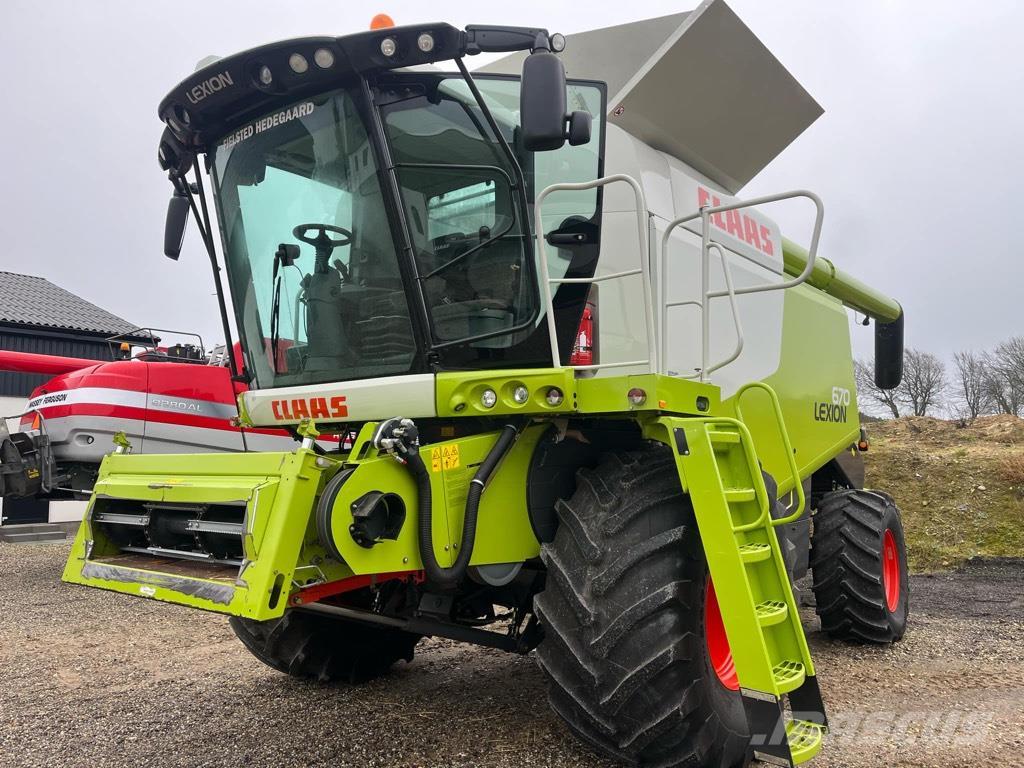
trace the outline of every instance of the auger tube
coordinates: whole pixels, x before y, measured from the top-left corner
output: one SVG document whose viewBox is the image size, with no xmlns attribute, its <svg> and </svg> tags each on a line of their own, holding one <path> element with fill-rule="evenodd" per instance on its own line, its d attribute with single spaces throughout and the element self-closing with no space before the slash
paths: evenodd
<svg viewBox="0 0 1024 768">
<path fill-rule="evenodd" d="M 815 260 L 815 265 L 806 283 L 840 300 L 847 306 L 881 323 L 893 323 L 904 313 L 901 304 L 837 268 L 828 260 L 819 256 Z M 783 250 L 784 268 L 787 275 L 796 276 L 800 275 L 806 264 L 808 255 L 806 249 L 783 237 Z"/>
</svg>

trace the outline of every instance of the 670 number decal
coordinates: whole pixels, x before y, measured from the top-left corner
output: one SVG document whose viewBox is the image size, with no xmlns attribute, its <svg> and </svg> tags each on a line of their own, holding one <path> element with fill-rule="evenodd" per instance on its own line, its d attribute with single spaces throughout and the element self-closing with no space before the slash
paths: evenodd
<svg viewBox="0 0 1024 768">
<path fill-rule="evenodd" d="M 815 401 L 814 406 L 814 420 L 819 422 L 844 423 L 848 421 L 848 409 L 852 401 L 850 389 L 834 386 L 831 393 L 831 402 L 823 402 Z"/>
</svg>

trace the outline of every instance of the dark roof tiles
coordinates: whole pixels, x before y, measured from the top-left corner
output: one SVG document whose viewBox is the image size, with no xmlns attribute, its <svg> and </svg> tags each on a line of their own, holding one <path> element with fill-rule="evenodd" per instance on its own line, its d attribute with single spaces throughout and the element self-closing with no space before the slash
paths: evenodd
<svg viewBox="0 0 1024 768">
<path fill-rule="evenodd" d="M 40 277 L 0 271 L 0 323 L 51 328 L 109 335 L 122 334 L 135 330 L 137 326 Z"/>
</svg>

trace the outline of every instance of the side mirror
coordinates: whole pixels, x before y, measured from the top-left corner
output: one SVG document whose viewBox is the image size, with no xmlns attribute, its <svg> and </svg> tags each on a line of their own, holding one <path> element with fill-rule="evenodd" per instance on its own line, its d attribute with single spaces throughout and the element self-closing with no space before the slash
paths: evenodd
<svg viewBox="0 0 1024 768">
<path fill-rule="evenodd" d="M 567 138 L 566 125 L 566 78 L 563 64 L 559 58 L 548 50 L 538 49 L 525 58 L 522 71 L 520 99 L 520 111 L 524 149 L 534 152 L 556 150 L 563 146 Z"/>
<path fill-rule="evenodd" d="M 875 321 L 875 368 L 874 375 L 875 383 L 880 389 L 889 390 L 895 389 L 901 382 L 903 374 L 904 340 L 904 316 L 902 312 L 894 322 L 886 323 Z"/>
<path fill-rule="evenodd" d="M 189 214 L 190 207 L 188 199 L 184 194 L 176 190 L 169 201 L 165 224 L 164 255 L 176 261 L 179 257 Z"/>
<path fill-rule="evenodd" d="M 568 127 L 567 138 L 571 146 L 577 146 L 589 143 L 591 138 L 592 118 L 588 112 L 582 111 L 575 111 L 568 117 Z"/>
</svg>

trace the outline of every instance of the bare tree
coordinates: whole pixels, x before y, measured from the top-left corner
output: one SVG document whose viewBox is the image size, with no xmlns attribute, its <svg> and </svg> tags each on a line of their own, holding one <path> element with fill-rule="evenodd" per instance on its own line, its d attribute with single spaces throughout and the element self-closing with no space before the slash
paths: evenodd
<svg viewBox="0 0 1024 768">
<path fill-rule="evenodd" d="M 889 390 L 881 389 L 875 384 L 872 365 L 862 361 L 855 361 L 855 378 L 859 397 L 866 396 L 889 411 L 895 419 L 901 416 L 900 409 L 901 402 L 899 396 L 899 389 Z"/>
<path fill-rule="evenodd" d="M 963 417 L 971 420 L 975 419 L 990 407 L 990 399 L 987 383 L 988 372 L 984 355 L 971 351 L 962 351 L 954 353 L 954 362 L 956 370 L 956 394 L 960 404 Z"/>
<path fill-rule="evenodd" d="M 998 411 L 1006 414 L 1019 415 L 1024 411 L 1024 337 L 1018 336 L 1000 344 L 986 356 L 986 393 Z"/>
<path fill-rule="evenodd" d="M 946 388 L 946 375 L 944 363 L 933 354 L 907 347 L 904 354 L 904 368 L 903 379 L 897 393 L 910 407 L 915 416 L 926 416 L 930 408 L 940 405 Z"/>
</svg>

